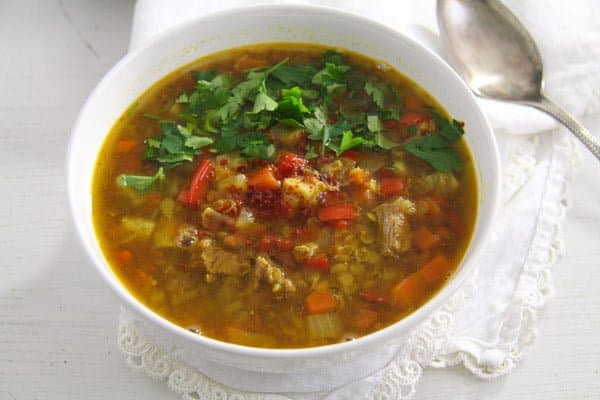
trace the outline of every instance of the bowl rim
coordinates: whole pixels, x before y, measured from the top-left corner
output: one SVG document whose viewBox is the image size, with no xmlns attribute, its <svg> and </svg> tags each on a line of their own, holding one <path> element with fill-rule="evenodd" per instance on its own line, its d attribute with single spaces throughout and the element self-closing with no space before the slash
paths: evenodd
<svg viewBox="0 0 600 400">
<path fill-rule="evenodd" d="M 70 214 L 77 231 L 77 238 L 85 250 L 86 255 L 96 270 L 124 303 L 137 314 L 149 320 L 162 330 L 195 344 L 208 347 L 220 352 L 263 359 L 304 359 L 314 357 L 320 357 L 349 352 L 388 342 L 422 322 L 450 298 L 471 274 L 475 266 L 474 260 L 478 259 L 483 250 L 485 239 L 489 237 L 498 209 L 501 181 L 499 152 L 490 122 L 477 102 L 475 96 L 451 66 L 436 53 L 407 35 L 372 19 L 347 11 L 327 6 L 310 4 L 258 4 L 233 7 L 196 17 L 168 28 L 152 37 L 146 42 L 128 53 L 112 66 L 90 93 L 80 110 L 71 131 L 66 154 L 66 166 L 65 170 Z M 478 215 L 474 229 L 479 229 L 480 240 L 475 244 L 472 237 L 456 272 L 438 292 L 424 304 L 397 322 L 355 340 L 319 346 L 296 348 L 270 348 L 252 347 L 231 343 L 192 333 L 161 316 L 135 298 L 118 279 L 105 259 L 103 265 L 95 260 L 84 238 L 87 231 L 80 223 L 74 207 L 78 190 L 72 182 L 73 154 L 75 138 L 80 134 L 83 117 L 91 102 L 110 82 L 133 59 L 181 31 L 185 31 L 198 24 L 215 19 L 229 18 L 259 12 L 294 14 L 327 13 L 333 17 L 362 24 L 396 38 L 415 48 L 422 53 L 423 57 L 439 64 L 462 89 L 466 97 L 474 104 L 473 111 L 483 124 L 492 150 L 491 168 L 497 180 L 490 185 L 489 192 L 493 195 L 488 198 L 490 205 L 489 222 L 483 226 L 479 226 L 480 215 Z M 478 189 L 478 214 L 481 207 L 481 194 Z M 465 256 L 468 251 L 471 262 L 465 264 Z M 475 168 L 476 175 L 479 179 L 479 169 Z"/>
</svg>

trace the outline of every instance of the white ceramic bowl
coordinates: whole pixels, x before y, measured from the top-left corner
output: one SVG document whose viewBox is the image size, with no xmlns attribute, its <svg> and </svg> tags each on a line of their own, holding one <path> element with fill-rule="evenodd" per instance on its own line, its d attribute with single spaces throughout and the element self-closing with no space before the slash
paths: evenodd
<svg viewBox="0 0 600 400">
<path fill-rule="evenodd" d="M 263 6 L 231 10 L 200 18 L 169 30 L 144 47 L 129 54 L 108 72 L 89 97 L 81 112 L 73 130 L 68 153 L 68 191 L 73 218 L 82 243 L 94 266 L 125 305 L 145 322 L 147 334 L 174 356 L 199 369 L 212 378 L 240 389 L 268 391 L 310 391 L 334 387 L 367 374 L 389 362 L 395 351 L 402 343 L 402 337 L 441 305 L 460 287 L 475 265 L 488 236 L 497 203 L 500 183 L 498 153 L 490 126 L 467 87 L 444 61 L 420 45 L 399 33 L 367 19 L 327 8 L 287 5 L 283 6 Z M 350 342 L 305 349 L 260 349 L 226 343 L 193 334 L 165 320 L 137 301 L 121 284 L 111 270 L 99 247 L 92 224 L 91 182 L 99 149 L 112 126 L 128 106 L 150 86 L 171 71 L 198 58 L 224 49 L 262 42 L 292 42 L 315 43 L 349 49 L 388 63 L 415 81 L 436 98 L 454 118 L 465 121 L 467 133 L 465 137 L 474 159 L 479 189 L 479 203 L 476 226 L 470 246 L 457 272 L 439 293 L 414 313 L 395 324 L 377 332 Z"/>
</svg>

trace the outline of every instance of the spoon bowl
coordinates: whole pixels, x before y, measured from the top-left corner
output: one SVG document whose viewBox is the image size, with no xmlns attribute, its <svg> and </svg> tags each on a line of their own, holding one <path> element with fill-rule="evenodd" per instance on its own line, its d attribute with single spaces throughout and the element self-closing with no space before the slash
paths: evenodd
<svg viewBox="0 0 600 400">
<path fill-rule="evenodd" d="M 480 96 L 496 100 L 510 101 L 535 107 L 553 116 L 570 130 L 600 159 L 600 141 L 589 133 L 585 128 L 561 108 L 549 100 L 543 93 L 543 63 L 537 47 L 531 36 L 510 10 L 497 0 L 437 0 L 437 17 L 443 42 L 448 52 L 449 60 L 474 93 Z"/>
</svg>

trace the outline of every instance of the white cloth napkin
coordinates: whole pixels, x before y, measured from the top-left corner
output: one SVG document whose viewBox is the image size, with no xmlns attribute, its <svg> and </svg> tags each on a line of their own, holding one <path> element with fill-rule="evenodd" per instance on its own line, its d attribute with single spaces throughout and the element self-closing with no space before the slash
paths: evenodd
<svg viewBox="0 0 600 400">
<path fill-rule="evenodd" d="M 493 125 L 500 146 L 504 178 L 503 197 L 504 205 L 497 221 L 494 237 L 470 283 L 407 340 L 407 344 L 389 366 L 367 378 L 328 393 L 271 395 L 264 394 L 264 398 L 324 398 L 333 399 L 400 398 L 413 393 L 424 366 L 443 367 L 460 363 L 480 377 L 495 377 L 509 372 L 520 359 L 523 349 L 535 339 L 537 319 L 550 292 L 550 270 L 561 250 L 560 227 L 566 206 L 566 188 L 578 147 L 563 129 L 557 129 L 554 120 L 534 109 L 486 100 L 480 100 Z M 571 1 L 549 0 L 544 2 L 511 0 L 505 2 L 528 28 L 538 43 L 545 65 L 546 90 L 549 96 L 576 116 L 600 121 L 600 10 L 594 0 Z M 262 398 L 261 395 L 245 393 L 224 387 L 198 375 L 171 359 L 133 329 L 132 315 L 123 310 L 120 329 L 120 345 L 133 365 L 154 377 L 167 379 L 171 388 L 192 398 Z M 322 1 L 294 1 L 336 7 L 372 18 L 407 34 L 441 54 L 435 18 L 435 1 L 383 0 L 358 1 L 326 0 Z M 135 11 L 130 48 L 135 49 L 164 29 L 202 14 L 240 5 L 275 2 L 267 1 L 222 0 L 218 2 L 186 0 L 138 0 Z M 160 370 L 156 372 L 155 359 L 160 359 Z"/>
</svg>

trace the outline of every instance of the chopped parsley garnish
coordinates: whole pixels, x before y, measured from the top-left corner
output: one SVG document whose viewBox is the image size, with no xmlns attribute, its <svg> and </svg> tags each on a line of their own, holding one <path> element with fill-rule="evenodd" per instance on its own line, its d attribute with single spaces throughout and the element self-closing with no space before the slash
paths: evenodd
<svg viewBox="0 0 600 400">
<path fill-rule="evenodd" d="M 154 176 L 130 175 L 124 174 L 117 176 L 117 185 L 123 187 L 130 187 L 139 191 L 143 193 L 146 193 L 158 186 L 159 188 L 162 183 L 165 176 L 163 167 L 159 168 Z"/>
<path fill-rule="evenodd" d="M 271 160 L 275 156 L 277 139 L 271 128 L 276 125 L 304 130 L 308 142 L 305 148 L 305 158 L 312 159 L 331 151 L 339 156 L 349 149 L 366 148 L 381 151 L 400 146 L 409 153 L 427 162 L 436 169 L 457 171 L 462 168 L 462 162 L 451 144 L 465 134 L 462 125 L 454 119 L 450 121 L 432 112 L 435 130 L 420 132 L 416 125 L 402 127 L 402 113 L 401 99 L 396 88 L 375 77 L 367 78 L 363 72 L 348 65 L 344 55 L 338 52 L 328 51 L 318 63 L 297 65 L 289 64 L 287 59 L 270 66 L 252 69 L 241 75 L 208 71 L 192 72 L 196 83 L 193 90 L 179 94 L 174 102 L 182 110 L 175 115 L 174 122 L 157 115 L 145 114 L 146 117 L 160 121 L 160 134 L 146 140 L 145 159 L 155 161 L 166 170 L 193 159 L 205 148 L 214 153 L 238 152 L 245 158 Z"/>
<path fill-rule="evenodd" d="M 404 145 L 404 149 L 410 153 L 426 161 L 437 170 L 442 171 L 461 171 L 463 167 L 461 160 L 457 152 L 451 147 L 451 143 L 460 139 L 464 133 L 462 125 L 456 120 L 449 121 L 434 113 L 433 118 L 436 124 L 438 133 L 436 134 L 425 136 L 414 139 Z M 412 129 L 416 130 L 416 127 Z"/>
</svg>

